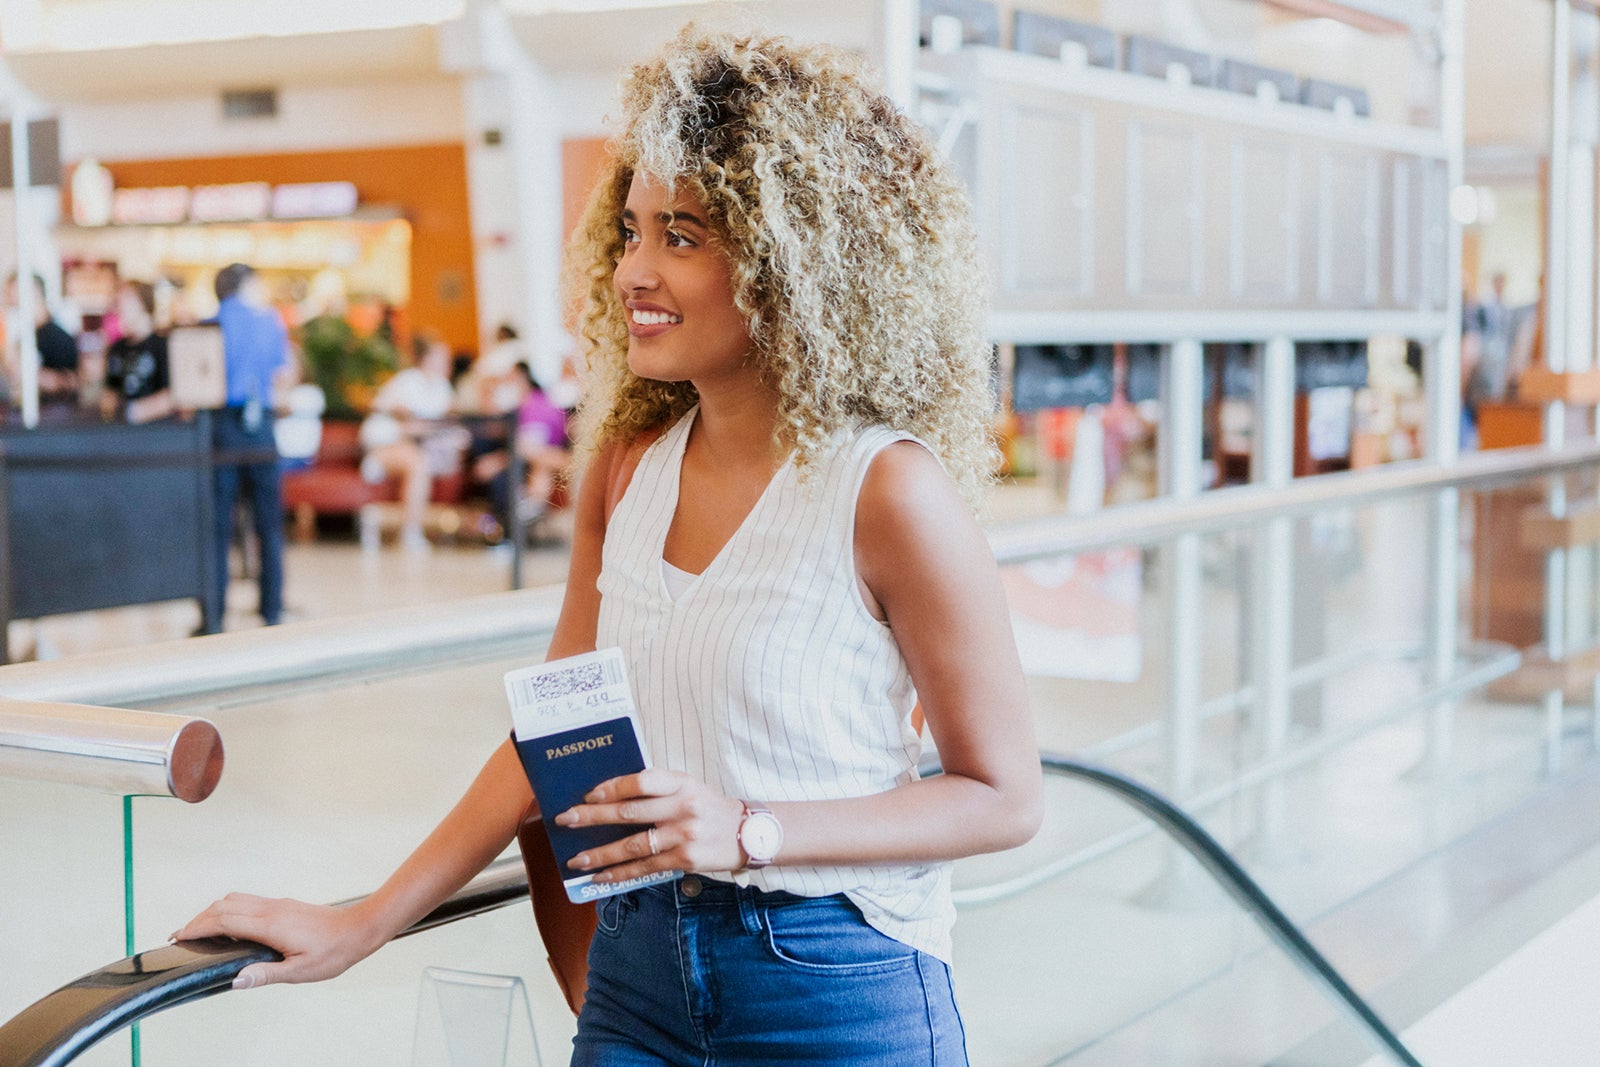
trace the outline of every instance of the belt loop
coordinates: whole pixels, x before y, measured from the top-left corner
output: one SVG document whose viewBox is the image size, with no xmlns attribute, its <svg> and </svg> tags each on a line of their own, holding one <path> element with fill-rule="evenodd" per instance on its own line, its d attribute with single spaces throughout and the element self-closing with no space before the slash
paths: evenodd
<svg viewBox="0 0 1600 1067">
<path fill-rule="evenodd" d="M 756 899 L 757 890 L 752 886 L 743 886 L 735 885 L 735 896 L 738 907 L 740 919 L 747 934 L 758 934 L 762 928 L 761 916 Z"/>
</svg>

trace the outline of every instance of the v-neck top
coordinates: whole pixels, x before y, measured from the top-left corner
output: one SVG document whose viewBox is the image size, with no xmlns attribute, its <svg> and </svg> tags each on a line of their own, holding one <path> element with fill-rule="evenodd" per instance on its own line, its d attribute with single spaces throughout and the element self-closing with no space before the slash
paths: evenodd
<svg viewBox="0 0 1600 1067">
<path fill-rule="evenodd" d="M 782 465 L 752 509 L 704 571 L 671 595 L 664 570 L 664 546 L 678 503 L 684 451 L 697 410 L 692 410 L 646 450 L 607 525 L 602 558 L 597 646 L 622 648 L 652 764 L 683 771 L 731 797 L 768 802 L 819 800 L 872 795 L 916 780 L 922 740 L 910 721 L 916 698 L 908 669 L 890 628 L 870 614 L 857 583 L 854 550 L 855 507 L 868 466 L 884 447 L 910 436 L 877 425 L 838 433 L 803 475 L 791 460 Z M 715 878 L 808 896 L 847 894 L 875 929 L 948 962 L 951 956 L 950 864 L 810 868 L 786 865 L 779 863 L 754 872 L 715 872 Z"/>
<path fill-rule="evenodd" d="M 661 562 L 662 575 L 664 588 L 669 599 L 675 601 L 680 600 L 698 577 L 698 575 L 675 566 L 663 558 Z"/>
</svg>

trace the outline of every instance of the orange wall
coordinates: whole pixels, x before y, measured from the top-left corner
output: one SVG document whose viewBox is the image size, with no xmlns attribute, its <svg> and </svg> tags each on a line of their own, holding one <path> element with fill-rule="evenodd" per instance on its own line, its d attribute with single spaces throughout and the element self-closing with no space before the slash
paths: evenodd
<svg viewBox="0 0 1600 1067">
<path fill-rule="evenodd" d="M 472 238 L 464 146 L 456 143 L 353 150 L 105 163 L 118 187 L 147 187 L 264 181 L 272 184 L 348 180 L 356 185 L 361 203 L 398 206 L 412 227 L 409 327 L 438 331 L 455 350 L 476 351 L 479 345 Z"/>
<path fill-rule="evenodd" d="M 568 138 L 562 144 L 563 192 L 563 211 L 562 234 L 563 242 L 569 240 L 587 204 L 591 193 L 609 154 L 606 138 Z"/>
<path fill-rule="evenodd" d="M 562 237 L 564 246 L 568 243 L 589 201 L 590 196 L 609 155 L 607 138 L 569 138 L 562 142 L 562 166 L 563 206 Z M 576 332 L 576 317 L 579 305 L 563 306 L 563 321 L 569 332 Z"/>
</svg>

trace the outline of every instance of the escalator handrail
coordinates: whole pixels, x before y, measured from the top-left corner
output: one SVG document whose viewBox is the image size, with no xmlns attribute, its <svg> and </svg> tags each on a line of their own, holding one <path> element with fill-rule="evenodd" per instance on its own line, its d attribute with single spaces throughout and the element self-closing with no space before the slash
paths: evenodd
<svg viewBox="0 0 1600 1067">
<path fill-rule="evenodd" d="M 141 953 L 96 970 L 40 999 L 0 1027 L 0 1067 L 62 1067 L 91 1046 L 125 1026 L 156 1012 L 229 990 L 234 977 L 248 964 L 280 958 L 276 952 L 254 942 L 211 939 L 176 944 Z M 1400 1039 L 1257 884 L 1207 831 L 1164 796 L 1131 778 L 1104 767 L 1052 753 L 1041 753 L 1041 766 L 1047 772 L 1084 781 L 1108 791 L 1140 810 L 1196 859 L 1263 930 L 1363 1028 L 1404 1067 L 1423 1067 Z M 520 858 L 498 860 L 437 908 L 398 936 L 405 936 L 496 909 L 528 897 L 526 873 Z M 939 772 L 932 761 L 923 766 L 923 775 Z"/>
<path fill-rule="evenodd" d="M 167 945 L 131 956 L 85 975 L 43 997 L 0 1026 L 0 1067 L 60 1067 L 122 1028 L 155 1013 L 229 990 L 234 977 L 249 964 L 282 959 L 276 951 L 254 942 L 212 938 Z M 487 912 L 527 898 L 528 888 L 522 860 L 513 856 L 494 863 L 446 901 L 398 936 L 405 936 Z"/>
<path fill-rule="evenodd" d="M 1079 779 L 1104 789 L 1141 811 L 1196 859 L 1261 928 L 1307 975 L 1313 978 L 1344 1010 L 1404 1067 L 1423 1067 L 1401 1040 L 1213 836 L 1171 801 L 1138 781 L 1104 767 L 1057 754 L 1041 753 L 1041 766 L 1051 774 Z"/>
</svg>

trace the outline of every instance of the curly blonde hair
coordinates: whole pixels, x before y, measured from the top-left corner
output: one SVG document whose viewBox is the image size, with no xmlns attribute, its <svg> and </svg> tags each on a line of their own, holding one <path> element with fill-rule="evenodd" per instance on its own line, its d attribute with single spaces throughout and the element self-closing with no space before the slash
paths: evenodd
<svg viewBox="0 0 1600 1067">
<path fill-rule="evenodd" d="M 659 56 L 632 69 L 621 97 L 624 126 L 569 249 L 569 271 L 587 351 L 588 387 L 578 417 L 578 441 L 592 449 L 669 424 L 698 401 L 691 383 L 644 380 L 627 369 L 628 324 L 611 277 L 624 249 L 619 222 L 635 172 L 703 204 L 730 260 L 735 305 L 746 321 L 761 372 L 779 398 L 775 448 L 792 451 L 803 473 L 839 427 L 876 423 L 914 434 L 930 446 L 968 499 L 975 502 L 996 468 L 990 346 L 985 337 L 986 286 L 964 190 L 924 131 L 869 82 L 859 61 L 838 50 L 772 38 L 703 33 L 690 25 Z"/>
</svg>

